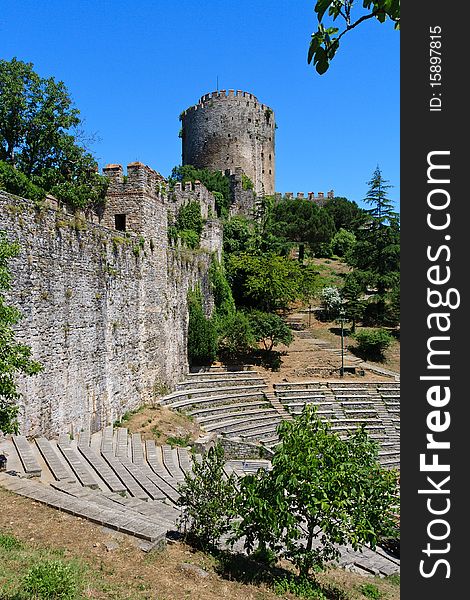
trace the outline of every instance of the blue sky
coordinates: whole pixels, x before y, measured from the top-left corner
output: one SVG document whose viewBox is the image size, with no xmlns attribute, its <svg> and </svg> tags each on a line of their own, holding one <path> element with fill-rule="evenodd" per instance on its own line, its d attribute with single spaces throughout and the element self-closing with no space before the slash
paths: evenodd
<svg viewBox="0 0 470 600">
<path fill-rule="evenodd" d="M 276 142 L 276 190 L 283 192 L 333 191 L 360 204 L 368 189 L 367 183 L 377 164 L 393 186 L 388 196 L 398 205 L 399 198 L 399 35 L 390 23 L 367 22 L 347 34 L 328 72 L 320 77 L 306 59 L 310 35 L 316 28 L 316 17 L 313 12 L 314 0 L 221 0 L 193 1 L 50 0 L 39 2 L 30 0 L 0 1 L 0 57 L 9 60 L 13 57 L 34 63 L 37 73 L 64 81 L 81 113 L 87 133 L 97 133 L 98 139 L 91 147 L 100 164 L 142 161 L 166 176 L 181 162 L 181 142 L 178 137 L 180 112 L 198 101 L 200 96 L 215 89 L 218 76 L 219 88 L 248 90 L 274 109 L 278 126 Z"/>
</svg>

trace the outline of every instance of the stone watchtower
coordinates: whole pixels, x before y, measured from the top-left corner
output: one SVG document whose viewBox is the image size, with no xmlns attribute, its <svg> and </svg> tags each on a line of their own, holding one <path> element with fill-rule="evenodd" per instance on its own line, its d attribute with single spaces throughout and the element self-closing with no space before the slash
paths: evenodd
<svg viewBox="0 0 470 600">
<path fill-rule="evenodd" d="M 181 116 L 182 124 L 182 165 L 190 164 L 196 167 L 224 171 L 228 169 L 234 171 L 236 167 L 241 167 L 245 173 L 252 181 L 257 194 L 274 195 L 275 163 L 275 122 L 273 110 L 258 101 L 256 97 L 246 92 L 230 90 L 222 90 L 202 96 L 198 103 L 184 111 Z"/>
</svg>

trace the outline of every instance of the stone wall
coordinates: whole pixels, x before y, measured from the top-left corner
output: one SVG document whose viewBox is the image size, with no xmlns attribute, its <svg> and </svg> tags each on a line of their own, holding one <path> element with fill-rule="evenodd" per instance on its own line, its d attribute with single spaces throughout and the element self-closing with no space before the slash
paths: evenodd
<svg viewBox="0 0 470 600">
<path fill-rule="evenodd" d="M 181 116 L 182 124 L 182 160 L 184 165 L 191 164 L 198 168 L 206 168 L 223 171 L 240 167 L 254 183 L 256 194 L 274 194 L 275 168 L 275 122 L 273 110 L 261 103 L 252 94 L 238 90 L 221 90 L 203 96 L 198 103 L 184 111 Z"/>
<path fill-rule="evenodd" d="M 20 417 L 21 431 L 27 435 L 75 433 L 88 426 L 96 430 L 116 420 L 125 412 L 152 400 L 174 384 L 188 368 L 186 356 L 187 330 L 187 290 L 198 283 L 202 289 L 207 314 L 211 313 L 212 303 L 208 273 L 212 251 L 220 253 L 222 243 L 220 226 L 216 220 L 208 221 L 203 234 L 206 246 L 194 251 L 168 245 L 167 214 L 170 199 L 155 188 L 154 194 L 149 191 L 155 181 L 163 181 L 153 175 L 140 183 L 132 176 L 132 168 L 126 180 L 111 182 L 109 201 L 99 224 L 88 222 L 77 216 L 48 208 L 38 211 L 30 201 L 0 192 L 0 229 L 6 230 L 9 239 L 19 241 L 21 248 L 20 255 L 10 263 L 14 286 L 7 299 L 21 310 L 23 317 L 17 329 L 17 339 L 31 346 L 34 358 L 45 367 L 39 375 L 19 379 L 19 388 L 23 396 Z M 114 214 L 128 214 L 126 231 L 115 231 Z M 141 165 L 134 173 L 140 177 L 147 168 Z"/>
</svg>

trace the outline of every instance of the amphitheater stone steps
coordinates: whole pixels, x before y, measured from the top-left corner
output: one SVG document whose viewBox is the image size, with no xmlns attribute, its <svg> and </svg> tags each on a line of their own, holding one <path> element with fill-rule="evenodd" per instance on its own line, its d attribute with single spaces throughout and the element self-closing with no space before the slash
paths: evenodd
<svg viewBox="0 0 470 600">
<path fill-rule="evenodd" d="M 0 484 L 11 491 L 57 509 L 132 536 L 146 543 L 146 548 L 165 545 L 167 533 L 175 530 L 180 511 L 176 503 L 178 498 L 177 485 L 192 466 L 192 457 L 187 448 L 172 448 L 168 445 L 156 446 L 154 440 L 143 440 L 139 434 L 130 435 L 125 428 L 114 429 L 108 426 L 104 431 L 92 434 L 88 431 L 82 432 L 77 441 L 62 435 L 58 444 L 54 441 L 30 441 L 24 438 L 20 443 L 2 442 L 2 451 L 7 447 L 8 464 L 21 466 L 21 471 L 0 473 Z M 227 474 L 233 473 L 240 477 L 248 473 L 253 473 L 260 469 L 270 469 L 270 462 L 265 460 L 246 459 L 227 461 L 225 468 Z M 363 563 L 364 569 L 376 568 L 379 564 L 379 571 L 384 574 L 399 571 L 399 563 L 369 552 Z M 73 473 L 70 463 L 62 453 L 62 447 L 71 462 L 72 455 L 75 470 L 81 473 L 83 477 L 69 478 L 64 476 Z M 85 485 L 84 469 L 88 470 L 96 486 Z M 385 458 L 392 464 L 397 462 L 396 454 L 390 449 Z M 25 456 L 35 459 L 36 465 L 29 464 Z M 21 462 L 19 456 L 18 445 L 24 455 Z M 273 425 L 265 425 L 264 429 L 273 431 Z M 163 493 L 160 497 L 154 490 L 160 488 Z M 195 461 L 201 461 L 201 455 L 195 455 Z M 246 427 L 260 427 L 255 422 Z M 345 550 L 344 561 L 350 556 Z M 276 411 L 278 421 L 283 417 Z M 264 433 L 264 437 L 268 440 L 269 433 Z M 141 494 L 135 492 L 140 489 Z"/>
</svg>

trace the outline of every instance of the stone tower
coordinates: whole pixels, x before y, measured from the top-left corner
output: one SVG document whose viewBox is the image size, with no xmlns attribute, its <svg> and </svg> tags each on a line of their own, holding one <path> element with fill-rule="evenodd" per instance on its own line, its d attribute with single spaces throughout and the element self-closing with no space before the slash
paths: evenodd
<svg viewBox="0 0 470 600">
<path fill-rule="evenodd" d="M 222 90 L 202 96 L 198 103 L 184 111 L 181 116 L 182 124 L 182 165 L 190 164 L 198 168 L 206 168 L 223 171 L 240 167 L 252 181 L 257 194 L 274 195 L 275 165 L 275 122 L 273 110 L 258 101 L 254 95 L 246 92 L 230 90 Z"/>
</svg>

